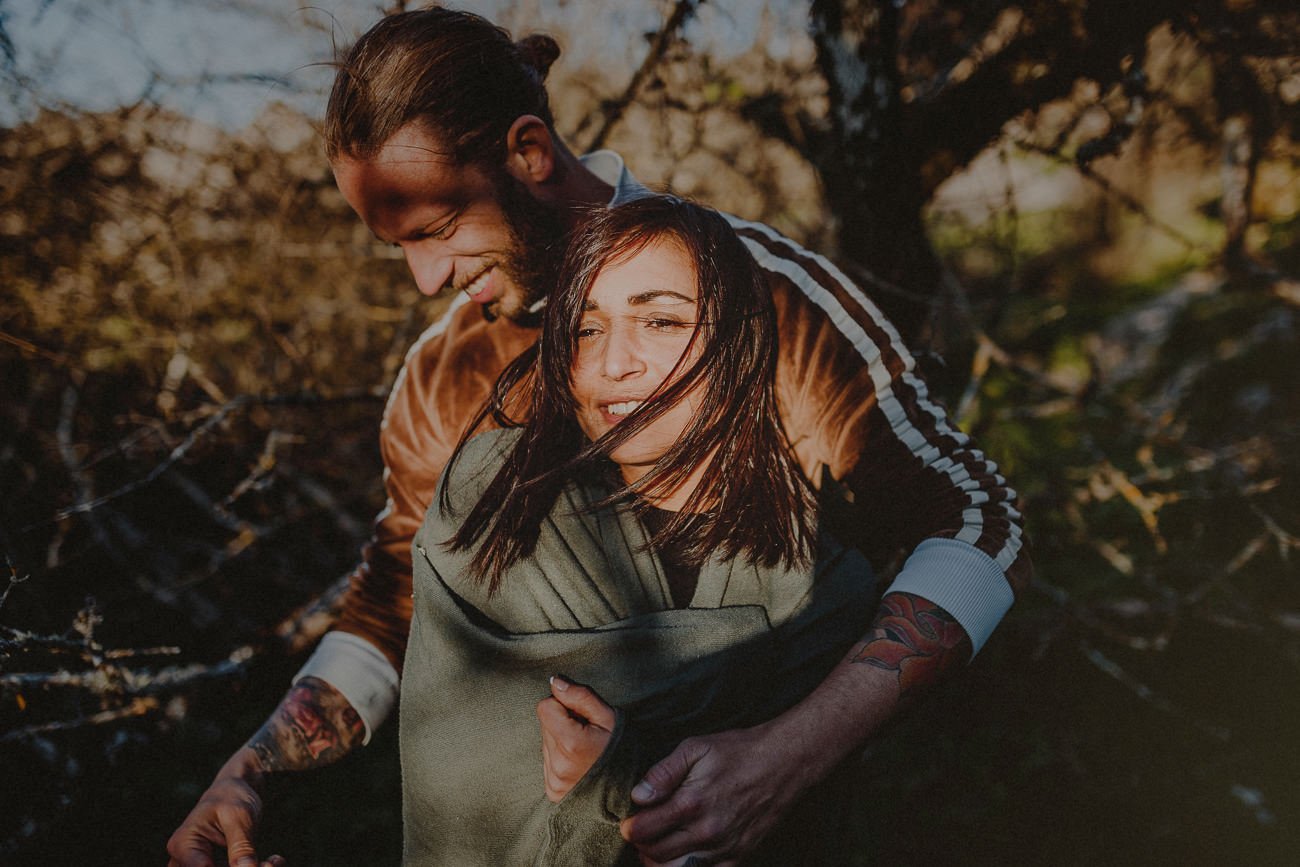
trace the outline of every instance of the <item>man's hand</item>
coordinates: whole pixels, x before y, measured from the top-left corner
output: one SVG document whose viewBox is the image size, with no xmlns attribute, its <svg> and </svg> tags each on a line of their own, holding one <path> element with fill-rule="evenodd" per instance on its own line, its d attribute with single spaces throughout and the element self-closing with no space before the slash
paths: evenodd
<svg viewBox="0 0 1300 867">
<path fill-rule="evenodd" d="M 260 818 L 262 803 L 259 791 L 262 775 L 256 754 L 248 747 L 242 747 L 219 772 L 215 780 L 168 842 L 169 867 L 215 867 L 215 849 L 226 848 L 230 867 L 258 867 L 252 836 Z M 261 866 L 283 867 L 284 861 L 279 856 L 273 856 Z"/>
<path fill-rule="evenodd" d="M 599 758 L 610 740 L 616 717 L 613 709 L 588 687 L 572 683 L 557 674 L 550 682 L 552 696 L 541 701 L 536 708 L 542 736 L 546 797 L 553 802 L 558 802 L 576 785 Z"/>
<path fill-rule="evenodd" d="M 890 593 L 885 596 L 870 630 L 812 693 L 787 712 L 758 726 L 684 740 L 672 753 L 649 770 L 632 792 L 632 800 L 643 809 L 621 823 L 622 837 L 636 847 L 644 865 L 684 867 L 689 864 L 734 865 L 751 853 L 799 797 L 862 743 L 902 706 L 929 689 L 970 655 L 970 640 L 952 617 L 931 602 L 906 593 Z"/>
<path fill-rule="evenodd" d="M 799 749 L 806 746 L 783 736 L 778 725 L 769 724 L 687 739 L 648 772 L 632 792 L 633 801 L 643 809 L 621 823 L 622 836 L 637 848 L 644 865 L 688 864 L 690 855 L 709 865 L 733 865 L 752 852 L 803 790 Z"/>
<path fill-rule="evenodd" d="M 222 767 L 211 785 L 168 842 L 169 867 L 217 867 L 215 851 L 225 847 L 230 867 L 259 867 L 253 838 L 262 810 L 261 788 L 268 773 L 305 770 L 334 762 L 362 743 L 365 727 L 357 713 L 336 689 L 318 678 L 305 677 L 296 683 L 261 729 Z M 283 867 L 285 861 L 278 855 L 261 862 L 261 867 Z"/>
</svg>

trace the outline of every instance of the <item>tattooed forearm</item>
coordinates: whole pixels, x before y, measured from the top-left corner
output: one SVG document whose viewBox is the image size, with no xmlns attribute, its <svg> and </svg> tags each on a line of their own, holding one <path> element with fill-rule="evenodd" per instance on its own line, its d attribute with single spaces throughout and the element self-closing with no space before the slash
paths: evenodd
<svg viewBox="0 0 1300 867">
<path fill-rule="evenodd" d="M 341 694 L 326 682 L 309 676 L 296 683 L 261 729 L 250 739 L 248 746 L 256 752 L 264 771 L 303 770 L 333 763 L 359 745 L 364 737 L 364 725 L 358 714 Z"/>
<path fill-rule="evenodd" d="M 971 644 L 964 630 L 946 611 L 922 598 L 905 593 L 889 593 L 883 599 L 875 621 L 867 637 L 852 650 L 849 658 L 852 663 L 862 663 L 897 674 L 901 697 L 906 698 L 917 689 L 925 687 L 939 679 L 944 672 L 970 656 Z"/>
</svg>

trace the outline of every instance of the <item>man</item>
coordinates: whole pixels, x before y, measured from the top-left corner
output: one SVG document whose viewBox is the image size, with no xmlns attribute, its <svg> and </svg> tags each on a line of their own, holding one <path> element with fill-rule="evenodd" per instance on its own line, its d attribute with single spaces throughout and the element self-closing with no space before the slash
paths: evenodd
<svg viewBox="0 0 1300 867">
<path fill-rule="evenodd" d="M 507 34 L 475 16 L 435 8 L 387 17 L 362 37 L 338 72 L 325 123 L 326 148 L 341 192 L 378 239 L 401 247 L 421 293 L 460 292 L 450 311 L 411 347 L 380 426 L 389 497 L 337 623 L 267 723 L 226 764 L 167 846 L 176 866 L 211 865 L 214 848 L 225 845 L 231 865 L 257 865 L 252 836 L 261 808 L 260 790 L 266 776 L 326 765 L 367 741 L 395 702 L 411 613 L 411 545 L 451 449 L 503 366 L 535 339 L 535 315 L 567 233 L 587 210 L 645 194 L 612 152 L 575 157 L 555 133 L 542 81 L 559 48 L 544 36 L 513 44 Z M 642 808 L 621 827 L 645 864 L 734 863 L 757 847 L 798 794 L 825 776 L 903 705 L 976 652 L 1028 579 L 1029 567 L 1011 490 L 989 461 L 934 406 L 897 335 L 866 297 L 829 263 L 761 225 L 731 219 L 770 282 L 779 320 L 778 396 L 784 425 L 808 478 L 842 488 L 851 500 L 865 551 L 880 560 L 901 548 L 911 552 L 862 640 L 803 703 L 797 719 L 688 740 L 648 772 L 631 796 Z"/>
</svg>

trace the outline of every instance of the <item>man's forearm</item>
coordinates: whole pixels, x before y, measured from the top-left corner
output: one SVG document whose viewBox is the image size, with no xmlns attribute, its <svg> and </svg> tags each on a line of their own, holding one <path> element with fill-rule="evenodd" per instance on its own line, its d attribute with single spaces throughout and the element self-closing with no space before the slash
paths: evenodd
<svg viewBox="0 0 1300 867">
<path fill-rule="evenodd" d="M 971 657 L 971 643 L 960 625 L 940 607 L 912 594 L 890 593 L 885 596 L 870 629 L 811 695 L 770 724 L 794 743 L 817 745 L 817 755 L 800 757 L 802 786 L 813 785 L 905 706 Z"/>
<path fill-rule="evenodd" d="M 808 696 L 783 714 L 757 726 L 686 739 L 672 753 L 649 770 L 630 795 L 640 809 L 620 823 L 620 831 L 647 862 L 668 862 L 701 849 L 729 864 L 748 856 L 803 792 L 820 782 L 900 709 L 971 654 L 971 642 L 958 622 L 940 607 L 910 593 L 887 593 L 869 632 Z"/>
<path fill-rule="evenodd" d="M 308 676 L 297 681 L 264 725 L 252 736 L 247 745 L 256 755 L 262 772 L 300 771 L 331 764 L 350 752 L 363 742 L 365 730 L 361 718 L 340 692 L 319 678 Z"/>
<path fill-rule="evenodd" d="M 850 663 L 867 665 L 893 675 L 897 682 L 900 701 L 906 701 L 942 678 L 945 673 L 969 659 L 971 655 L 971 643 L 965 632 L 953 617 L 934 603 L 907 593 L 889 593 L 884 597 L 870 632 L 848 657 Z"/>
</svg>

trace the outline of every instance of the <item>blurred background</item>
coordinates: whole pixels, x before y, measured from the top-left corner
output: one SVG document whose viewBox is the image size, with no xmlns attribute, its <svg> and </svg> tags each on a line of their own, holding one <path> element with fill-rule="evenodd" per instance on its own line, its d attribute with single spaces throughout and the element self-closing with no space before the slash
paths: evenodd
<svg viewBox="0 0 1300 867">
<path fill-rule="evenodd" d="M 965 674 L 874 742 L 863 758 L 860 839 L 845 842 L 844 864 L 1293 864 L 1300 847 L 1300 504 L 1297 488 L 1300 370 L 1300 14 L 1290 0 L 987 2 L 980 0 L 526 0 L 462 4 L 523 35 L 550 32 L 565 50 L 548 79 L 559 130 L 577 150 L 616 147 L 639 178 L 772 226 L 841 263 L 897 322 L 959 425 L 978 439 L 1022 494 L 1038 578 Z M 0 634 L 0 864 L 162 864 L 165 841 L 223 762 L 263 721 L 320 634 L 383 498 L 376 435 L 384 398 L 406 349 L 450 299 L 419 296 L 395 251 L 378 245 L 338 195 L 316 135 L 336 53 L 388 10 L 376 1 L 0 0 Z M 394 864 L 401 854 L 394 725 L 357 756 L 270 795 L 261 840 L 295 865 Z"/>
</svg>

